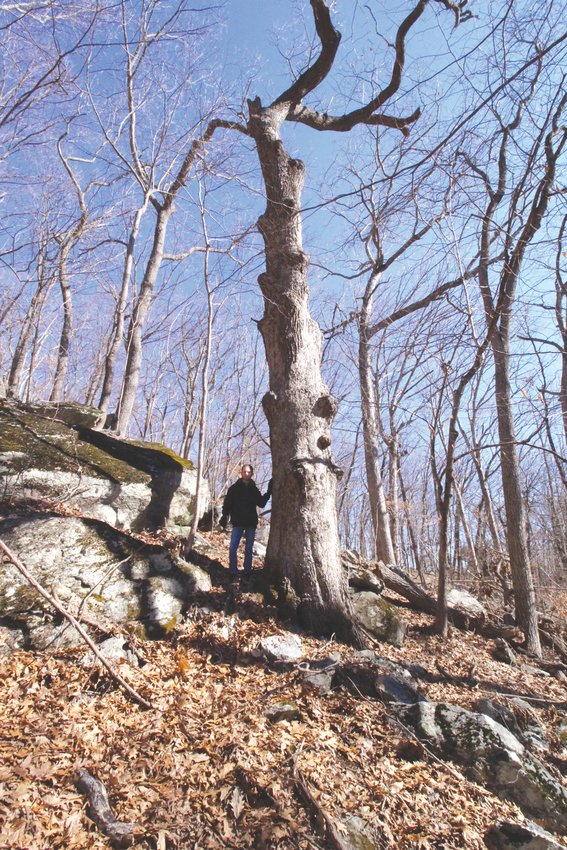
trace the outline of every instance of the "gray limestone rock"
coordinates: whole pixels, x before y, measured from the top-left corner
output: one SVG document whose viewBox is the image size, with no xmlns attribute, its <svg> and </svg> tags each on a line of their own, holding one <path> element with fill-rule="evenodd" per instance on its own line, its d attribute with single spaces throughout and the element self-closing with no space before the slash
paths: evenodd
<svg viewBox="0 0 567 850">
<path fill-rule="evenodd" d="M 379 838 L 370 824 L 362 818 L 355 815 L 350 815 L 343 823 L 346 833 L 343 839 L 345 850 L 379 850 L 383 845 Z"/>
<path fill-rule="evenodd" d="M 450 608 L 457 610 L 474 619 L 484 619 L 486 616 L 486 610 L 480 601 L 474 596 L 467 591 L 462 589 L 454 588 L 448 591 L 447 598 L 447 603 Z"/>
<path fill-rule="evenodd" d="M 125 661 L 134 666 L 139 666 L 139 660 L 135 653 L 128 648 L 128 643 L 123 637 L 113 636 L 107 639 L 97 646 L 97 650 L 104 659 L 109 662 L 116 662 Z M 100 666 L 100 661 L 90 649 L 80 660 L 81 665 L 87 667 Z"/>
<path fill-rule="evenodd" d="M 45 514 L 0 517 L 0 536 L 44 589 L 56 595 L 64 606 L 76 617 L 83 615 L 102 624 L 139 624 L 147 636 L 162 636 L 174 628 L 196 588 L 210 588 L 210 579 L 198 568 L 181 561 L 160 547 L 147 545 L 99 521 Z M 12 564 L 5 564 L 0 574 L 0 621 L 13 632 L 20 635 L 27 647 L 35 649 L 52 649 L 81 644 L 81 639 L 66 621 L 60 622 L 51 605 L 38 593 Z"/>
<path fill-rule="evenodd" d="M 373 650 L 363 650 L 357 654 L 357 660 L 346 662 L 338 667 L 338 676 L 345 686 L 352 692 L 378 698 L 385 702 L 400 703 L 411 705 L 426 698 L 419 691 L 417 683 L 409 671 L 401 665 L 379 656 Z"/>
<path fill-rule="evenodd" d="M 303 648 L 301 640 L 297 635 L 288 632 L 284 634 L 278 634 L 269 636 L 261 640 L 255 652 L 259 657 L 265 657 L 269 662 L 278 664 L 288 664 L 300 661 L 303 657 Z"/>
<path fill-rule="evenodd" d="M 34 404 L 20 404 L 21 409 L 29 412 L 36 416 L 41 416 L 47 419 L 55 420 L 74 427 L 99 428 L 103 426 L 107 415 L 100 409 L 77 403 L 64 401 L 66 402 L 49 402 Z"/>
<path fill-rule="evenodd" d="M 265 714 L 268 720 L 273 723 L 279 722 L 283 720 L 291 721 L 300 719 L 300 709 L 295 703 L 279 702 L 272 705 L 266 709 Z"/>
<path fill-rule="evenodd" d="M 334 670 L 324 671 L 301 670 L 301 681 L 302 689 L 306 692 L 312 692 L 323 696 L 329 693 L 332 689 L 334 673 Z"/>
<path fill-rule="evenodd" d="M 341 654 L 337 652 L 325 658 L 315 660 L 311 660 L 299 663 L 298 667 L 301 677 L 301 683 L 304 691 L 317 693 L 321 695 L 326 695 L 332 690 L 333 682 L 337 666 L 341 660 Z"/>
<path fill-rule="evenodd" d="M 77 508 L 83 513 L 118 527 L 151 530 L 164 526 L 182 533 L 190 526 L 195 503 L 196 473 L 189 462 L 162 446 L 123 440 L 89 426 L 96 411 L 76 405 L 67 405 L 73 415 L 67 410 L 62 421 L 60 405 L 55 412 L 48 406 L 33 407 L 0 400 L 0 486 L 5 497 L 16 499 L 43 499 L 61 502 Z"/>
<path fill-rule="evenodd" d="M 396 646 L 402 646 L 405 636 L 406 624 L 396 607 L 375 593 L 367 591 L 352 594 L 352 602 L 355 614 L 363 627 L 373 636 Z"/>
<path fill-rule="evenodd" d="M 516 663 L 516 657 L 513 651 L 507 642 L 502 638 L 495 638 L 494 644 L 493 657 L 500 662 L 512 665 Z"/>
<path fill-rule="evenodd" d="M 468 711 L 458 706 L 442 703 L 420 702 L 412 706 L 397 708 L 405 724 L 412 726 L 420 740 L 442 757 L 451 759 L 463 766 L 471 778 L 485 785 L 502 798 L 515 802 L 526 815 L 538 818 L 548 829 L 567 835 L 567 790 L 549 771 L 509 730 L 485 714 Z"/>
<path fill-rule="evenodd" d="M 490 826 L 484 837 L 484 842 L 489 850 L 564 850 L 564 845 L 558 843 L 551 835 L 536 824 L 527 821 L 523 824 L 502 821 Z"/>
</svg>

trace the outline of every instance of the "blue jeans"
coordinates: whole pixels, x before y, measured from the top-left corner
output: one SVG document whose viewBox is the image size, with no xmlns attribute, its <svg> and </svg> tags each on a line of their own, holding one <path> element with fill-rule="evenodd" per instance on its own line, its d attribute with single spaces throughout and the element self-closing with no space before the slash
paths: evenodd
<svg viewBox="0 0 567 850">
<path fill-rule="evenodd" d="M 238 572 L 237 563 L 237 551 L 243 534 L 245 539 L 244 573 L 247 574 L 251 572 L 252 568 L 252 559 L 256 528 L 252 527 L 247 528 L 236 526 L 232 530 L 229 549 L 229 572 L 234 575 Z"/>
</svg>

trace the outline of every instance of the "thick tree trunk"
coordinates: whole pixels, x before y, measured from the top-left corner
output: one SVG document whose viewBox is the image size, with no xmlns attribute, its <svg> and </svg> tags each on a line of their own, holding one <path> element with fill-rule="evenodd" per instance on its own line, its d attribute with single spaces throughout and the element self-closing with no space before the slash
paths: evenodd
<svg viewBox="0 0 567 850">
<path fill-rule="evenodd" d="M 520 470 L 511 400 L 511 393 L 509 381 L 509 351 L 507 338 L 500 333 L 495 333 L 492 345 L 495 367 L 495 383 L 498 426 L 500 445 L 502 481 L 506 518 L 506 533 L 513 583 L 516 617 L 518 623 L 526 635 L 527 650 L 541 656 L 541 647 L 539 636 L 536 598 L 527 542 L 525 508 L 522 496 L 520 477 Z"/>
<path fill-rule="evenodd" d="M 269 391 L 262 401 L 269 425 L 273 468 L 273 503 L 270 535 L 265 564 L 267 573 L 280 589 L 284 601 L 295 610 L 298 619 L 308 630 L 358 640 L 359 635 L 351 610 L 347 589 L 346 575 L 341 565 L 336 502 L 336 484 L 339 473 L 331 458 L 331 426 L 336 410 L 336 401 L 329 393 L 321 377 L 321 332 L 309 313 L 307 276 L 308 258 L 303 251 L 300 206 L 304 177 L 304 163 L 290 158 L 279 137 L 281 121 L 285 119 L 287 109 L 274 105 L 265 110 L 257 100 L 250 103 L 249 131 L 256 145 L 266 187 L 267 207 L 258 224 L 265 243 L 266 271 L 258 278 L 266 309 L 259 325 L 264 341 L 269 371 Z"/>
<path fill-rule="evenodd" d="M 390 527 L 390 522 L 378 458 L 378 430 L 376 418 L 376 395 L 370 361 L 369 346 L 369 324 L 371 315 L 372 295 L 376 282 L 373 275 L 364 295 L 359 324 L 359 375 L 363 429 L 364 450 L 368 490 L 374 534 L 376 559 L 392 565 L 396 560 Z"/>
</svg>

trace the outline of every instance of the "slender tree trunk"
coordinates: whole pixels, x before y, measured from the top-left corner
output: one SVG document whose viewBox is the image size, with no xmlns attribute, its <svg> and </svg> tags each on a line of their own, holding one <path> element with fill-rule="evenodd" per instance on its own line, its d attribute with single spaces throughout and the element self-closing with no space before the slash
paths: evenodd
<svg viewBox="0 0 567 850">
<path fill-rule="evenodd" d="M 399 480 L 406 525 L 415 567 L 423 587 L 426 584 L 421 563 L 421 557 L 419 547 L 418 538 L 415 531 L 413 521 L 410 513 L 408 496 L 401 470 L 401 459 L 399 455 L 397 459 L 398 465 L 398 480 Z"/>
<path fill-rule="evenodd" d="M 118 434 L 123 435 L 127 430 L 132 414 L 139 382 L 142 359 L 142 338 L 145 321 L 152 302 L 153 294 L 163 257 L 165 240 L 169 219 L 173 208 L 169 206 L 158 211 L 154 232 L 154 237 L 151 252 L 137 299 L 133 310 L 128 333 L 127 356 L 120 396 L 117 408 L 115 429 Z"/>
<path fill-rule="evenodd" d="M 147 208 L 148 200 L 147 195 L 143 204 L 136 212 L 132 226 L 125 255 L 121 285 L 113 319 L 113 329 L 110 344 L 105 362 L 105 368 L 102 388 L 98 407 L 104 412 L 108 412 L 111 396 L 116 362 L 124 334 L 124 319 L 130 283 L 134 261 L 134 250 L 142 218 Z"/>
<path fill-rule="evenodd" d="M 73 308 L 71 290 L 68 272 L 68 261 L 71 251 L 83 235 L 87 224 L 88 212 L 85 200 L 85 192 L 81 188 L 68 159 L 63 153 L 62 144 L 67 135 L 67 131 L 58 139 L 57 146 L 59 156 L 75 190 L 81 214 L 79 220 L 72 229 L 63 235 L 59 235 L 56 239 L 59 246 L 58 278 L 62 296 L 63 310 L 63 323 L 61 333 L 55 374 L 49 401 L 56 402 L 62 400 L 64 395 L 64 387 L 68 370 L 70 349 L 73 331 Z"/>
<path fill-rule="evenodd" d="M 55 375 L 49 400 L 53 402 L 62 401 L 64 393 L 64 386 L 68 370 L 70 348 L 73 330 L 73 306 L 67 268 L 67 261 L 72 245 L 72 241 L 67 241 L 60 247 L 60 253 L 58 275 L 63 307 L 63 322 L 59 344 Z"/>
<path fill-rule="evenodd" d="M 388 443 L 388 448 L 389 468 L 388 472 L 389 478 L 389 485 L 390 507 L 389 513 L 390 521 L 390 536 L 394 553 L 394 563 L 399 563 L 400 554 L 399 535 L 399 492 L 398 469 L 399 442 L 392 414 L 390 425 L 390 430 L 391 438 Z"/>
<path fill-rule="evenodd" d="M 309 313 L 307 280 L 308 258 L 303 250 L 300 213 L 304 174 L 304 164 L 290 157 L 280 139 L 280 127 L 290 107 L 273 105 L 266 109 L 256 100 L 250 102 L 249 131 L 256 145 L 266 189 L 267 206 L 258 223 L 265 244 L 266 270 L 258 279 L 264 299 L 264 315 L 259 324 L 264 341 L 269 371 L 269 391 L 262 401 L 269 425 L 273 470 L 273 505 L 270 535 L 266 558 L 266 570 L 281 589 L 283 602 L 294 608 L 299 621 L 307 628 L 318 633 L 334 633 L 346 639 L 358 639 L 348 595 L 346 575 L 341 565 L 336 502 L 336 482 L 340 472 L 331 459 L 331 427 L 337 404 L 321 378 L 321 332 Z"/>
<path fill-rule="evenodd" d="M 369 282 L 364 295 L 359 323 L 359 375 L 363 429 L 363 439 L 367 481 L 374 535 L 376 559 L 388 564 L 395 564 L 396 560 L 390 527 L 390 522 L 379 463 L 378 434 L 376 406 L 377 402 L 370 361 L 369 340 L 369 327 L 374 289 L 377 283 L 374 274 Z"/>
<path fill-rule="evenodd" d="M 535 590 L 528 549 L 525 507 L 522 496 L 520 474 L 520 470 L 511 400 L 511 392 L 509 380 L 509 352 L 508 339 L 497 332 L 493 338 L 492 348 L 494 357 L 498 428 L 500 445 L 502 481 L 506 518 L 506 535 L 511 567 L 517 621 L 526 634 L 526 641 L 529 651 L 541 655 Z"/>
<path fill-rule="evenodd" d="M 471 554 L 471 561 L 477 575 L 479 575 L 479 567 L 474 540 L 466 514 L 464 506 L 461 488 L 455 479 L 454 483 L 456 498 L 457 498 L 458 512 L 464 530 L 468 548 Z"/>
<path fill-rule="evenodd" d="M 36 335 L 46 298 L 53 284 L 53 279 L 46 286 L 42 280 L 40 270 L 40 280 L 36 291 L 31 300 L 26 317 L 23 323 L 12 359 L 7 386 L 7 393 L 10 398 L 18 396 L 30 340 L 32 335 Z M 30 362 L 30 371 L 33 366 Z"/>
<path fill-rule="evenodd" d="M 207 326 L 204 356 L 201 377 L 201 396 L 199 420 L 199 435 L 197 465 L 197 478 L 195 498 L 195 508 L 187 543 L 187 551 L 192 549 L 197 531 L 198 523 L 202 513 L 202 501 L 206 448 L 206 439 L 208 423 L 208 409 L 209 367 L 211 356 L 214 314 L 213 309 L 213 294 L 211 290 L 209 279 L 209 261 L 208 240 L 206 240 L 207 247 L 204 258 L 204 281 L 207 299 Z M 206 228 L 203 209 L 201 210 L 205 238 L 206 236 Z"/>
</svg>

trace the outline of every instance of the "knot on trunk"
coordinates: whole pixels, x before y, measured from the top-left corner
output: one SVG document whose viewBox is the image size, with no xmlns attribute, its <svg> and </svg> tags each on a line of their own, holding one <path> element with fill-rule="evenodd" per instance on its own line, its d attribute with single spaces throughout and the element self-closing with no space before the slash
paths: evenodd
<svg viewBox="0 0 567 850">
<path fill-rule="evenodd" d="M 307 268 L 309 261 L 308 256 L 305 252 L 301 251 L 285 251 L 285 258 L 291 268 Z"/>
<path fill-rule="evenodd" d="M 262 397 L 262 406 L 267 419 L 270 421 L 270 417 L 275 414 L 276 410 L 277 400 L 277 395 L 274 391 L 269 391 Z"/>
<path fill-rule="evenodd" d="M 312 410 L 313 415 L 330 421 L 334 416 L 338 408 L 338 400 L 331 395 L 327 394 L 318 398 L 313 407 Z"/>
<path fill-rule="evenodd" d="M 303 175 L 305 172 L 305 165 L 303 161 L 298 159 L 290 159 L 289 164 L 290 170 L 292 169 L 298 173 L 299 175 Z"/>
</svg>

